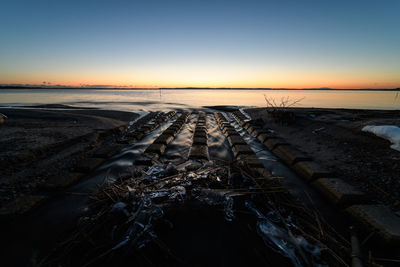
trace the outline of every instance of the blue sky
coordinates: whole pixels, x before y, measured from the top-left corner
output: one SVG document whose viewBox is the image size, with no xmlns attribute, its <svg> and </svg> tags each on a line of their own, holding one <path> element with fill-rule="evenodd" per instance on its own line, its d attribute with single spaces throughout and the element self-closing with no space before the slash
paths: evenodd
<svg viewBox="0 0 400 267">
<path fill-rule="evenodd" d="M 284 87 L 393 87 L 400 87 L 400 21 L 399 17 L 400 1 L 246 1 L 53 1 L 35 1 L 1 0 L 0 5 L 2 12 L 0 19 L 1 40 L 0 45 L 0 83 L 39 83 L 47 80 L 55 84 L 99 84 L 145 86 L 185 86 Z"/>
</svg>

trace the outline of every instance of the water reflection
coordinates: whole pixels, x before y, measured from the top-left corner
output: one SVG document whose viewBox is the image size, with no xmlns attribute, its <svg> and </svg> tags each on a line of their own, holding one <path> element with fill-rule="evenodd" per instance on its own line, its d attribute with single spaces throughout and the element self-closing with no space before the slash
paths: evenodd
<svg viewBox="0 0 400 267">
<path fill-rule="evenodd" d="M 266 107 L 265 95 L 270 98 L 280 99 L 287 97 L 291 99 L 296 99 L 305 98 L 295 106 L 302 107 L 341 108 L 372 109 L 400 109 L 399 92 L 392 91 L 388 92 L 382 91 L 337 91 L 315 90 L 311 91 L 293 90 L 222 90 L 218 89 L 204 90 L 101 90 L 76 89 L 72 90 L 64 89 L 59 89 L 51 90 L 47 89 L 27 90 L 14 90 L 4 89 L 0 91 L 0 105 L 24 105 L 47 104 L 64 104 L 92 106 L 102 108 L 124 110 L 130 111 L 135 110 L 190 108 L 196 108 L 204 106 L 224 105 L 245 106 Z"/>
</svg>

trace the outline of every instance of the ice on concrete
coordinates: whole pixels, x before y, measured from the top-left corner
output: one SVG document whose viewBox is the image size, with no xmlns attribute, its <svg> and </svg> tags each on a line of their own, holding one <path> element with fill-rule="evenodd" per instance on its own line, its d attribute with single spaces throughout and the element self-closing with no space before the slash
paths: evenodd
<svg viewBox="0 0 400 267">
<path fill-rule="evenodd" d="M 382 138 L 386 139 L 392 143 L 391 148 L 395 150 L 400 151 L 400 129 L 398 126 L 390 125 L 374 126 L 376 125 L 370 125 L 362 128 L 362 131 L 366 132 L 370 132 Z"/>
</svg>

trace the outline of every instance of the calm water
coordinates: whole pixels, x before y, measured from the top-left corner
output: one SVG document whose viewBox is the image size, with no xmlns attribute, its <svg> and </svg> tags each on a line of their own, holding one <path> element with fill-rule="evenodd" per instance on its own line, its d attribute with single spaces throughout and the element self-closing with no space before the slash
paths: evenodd
<svg viewBox="0 0 400 267">
<path fill-rule="evenodd" d="M 130 111 L 135 110 L 165 109 L 180 108 L 195 108 L 205 106 L 224 105 L 245 106 L 262 107 L 266 106 L 266 102 L 264 98 L 264 94 L 275 99 L 279 103 L 281 98 L 288 97 L 293 100 L 303 98 L 296 106 L 303 107 L 344 108 L 367 109 L 400 109 L 400 92 L 365 91 L 361 92 L 351 91 L 313 91 L 279 90 L 222 90 L 218 89 L 212 90 L 93 90 L 81 89 L 73 90 L 59 89 L 21 90 L 5 89 L 0 91 L 0 106 L 14 106 L 44 104 L 65 104 L 81 106 L 87 106 Z"/>
</svg>

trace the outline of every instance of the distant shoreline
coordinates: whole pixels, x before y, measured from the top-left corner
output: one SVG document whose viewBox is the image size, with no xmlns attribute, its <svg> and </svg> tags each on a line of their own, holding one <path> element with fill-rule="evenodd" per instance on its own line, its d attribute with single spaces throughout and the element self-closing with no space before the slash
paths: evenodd
<svg viewBox="0 0 400 267">
<path fill-rule="evenodd" d="M 324 88 L 304 88 L 300 89 L 286 88 L 228 88 L 224 87 L 220 88 L 208 88 L 194 87 L 172 88 L 135 88 L 113 87 L 106 88 L 104 87 L 51 87 L 17 86 L 0 86 L 0 90 L 21 89 L 21 90 L 28 89 L 38 90 L 42 89 L 49 89 L 54 90 L 58 89 L 81 90 L 260 90 L 283 91 L 342 91 L 400 91 L 400 88 L 382 89 L 371 89 L 367 88 L 363 89 L 346 89 Z"/>
</svg>

